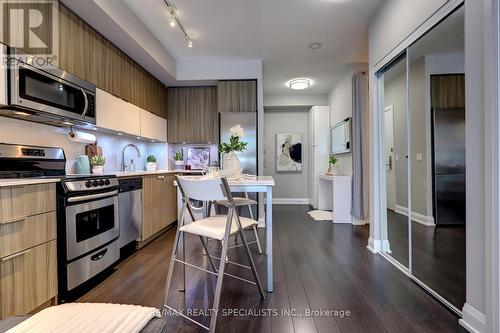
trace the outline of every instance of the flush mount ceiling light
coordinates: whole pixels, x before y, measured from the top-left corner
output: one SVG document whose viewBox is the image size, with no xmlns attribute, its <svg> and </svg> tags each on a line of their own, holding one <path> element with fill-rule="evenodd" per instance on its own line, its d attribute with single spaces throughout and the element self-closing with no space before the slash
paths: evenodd
<svg viewBox="0 0 500 333">
<path fill-rule="evenodd" d="M 321 48 L 322 47 L 322 43 L 316 42 L 312 43 L 309 46 L 310 49 L 316 50 Z"/>
<path fill-rule="evenodd" d="M 172 2 L 168 0 L 164 0 L 165 5 L 166 5 L 169 12 L 169 25 L 172 27 L 179 26 L 180 29 L 184 35 L 186 39 L 186 46 L 190 48 L 194 47 L 193 46 L 193 43 L 190 36 L 189 36 L 184 27 L 178 15 L 177 14 L 177 10 L 175 6 Z"/>
<path fill-rule="evenodd" d="M 312 85 L 312 80 L 311 80 L 307 78 L 295 78 L 297 79 L 293 79 L 287 82 L 287 86 L 292 89 L 296 90 L 300 90 L 308 88 Z"/>
</svg>

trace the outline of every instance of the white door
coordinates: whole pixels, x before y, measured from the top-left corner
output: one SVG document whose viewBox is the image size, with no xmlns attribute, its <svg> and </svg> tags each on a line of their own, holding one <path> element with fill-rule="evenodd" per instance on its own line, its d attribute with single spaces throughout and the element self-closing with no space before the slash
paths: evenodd
<svg viewBox="0 0 500 333">
<path fill-rule="evenodd" d="M 396 195 L 395 190 L 394 151 L 394 133 L 393 118 L 394 120 L 393 111 L 393 105 L 389 105 L 384 110 L 384 118 L 385 140 L 385 155 L 386 177 L 387 205 L 387 209 L 395 210 L 395 201 Z"/>
</svg>

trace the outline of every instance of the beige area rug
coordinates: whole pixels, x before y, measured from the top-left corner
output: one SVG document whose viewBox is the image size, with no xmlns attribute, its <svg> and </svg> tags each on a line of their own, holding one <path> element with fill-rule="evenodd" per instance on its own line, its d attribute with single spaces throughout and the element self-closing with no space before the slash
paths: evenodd
<svg viewBox="0 0 500 333">
<path fill-rule="evenodd" d="M 333 219 L 333 212 L 329 211 L 315 210 L 314 211 L 310 211 L 308 214 L 316 221 L 332 221 Z"/>
</svg>

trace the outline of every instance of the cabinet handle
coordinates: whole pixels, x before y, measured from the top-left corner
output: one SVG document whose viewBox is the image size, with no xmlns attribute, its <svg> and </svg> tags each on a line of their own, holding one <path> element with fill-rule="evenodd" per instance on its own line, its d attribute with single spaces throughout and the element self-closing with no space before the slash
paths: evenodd
<svg viewBox="0 0 500 333">
<path fill-rule="evenodd" d="M 20 218 L 16 219 L 8 220 L 0 222 L 1 225 L 14 223 L 21 222 L 25 221 L 27 219 L 25 218 Z"/>
<path fill-rule="evenodd" d="M 32 251 L 30 250 L 32 249 L 28 249 L 23 251 L 22 251 L 6 257 L 1 259 L 1 262 L 5 262 L 21 256 L 26 254 Z"/>
<path fill-rule="evenodd" d="M 159 176 L 156 178 L 160 179 L 164 179 L 166 177 L 164 176 Z"/>
</svg>

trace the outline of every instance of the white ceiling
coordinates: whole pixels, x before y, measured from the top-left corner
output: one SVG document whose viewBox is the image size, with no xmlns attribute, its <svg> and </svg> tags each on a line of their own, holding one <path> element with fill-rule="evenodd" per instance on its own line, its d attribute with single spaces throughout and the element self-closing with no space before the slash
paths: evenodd
<svg viewBox="0 0 500 333">
<path fill-rule="evenodd" d="M 170 55 L 177 60 L 239 60 L 262 59 L 263 63 L 264 95 L 290 95 L 298 93 L 286 87 L 284 82 L 295 77 L 308 77 L 314 81 L 313 86 L 299 94 L 324 94 L 329 92 L 337 80 L 345 73 L 352 63 L 368 62 L 368 22 L 372 14 L 383 0 L 186 0 L 173 0 L 179 15 L 194 43 L 194 48 L 186 48 L 184 37 L 178 28 L 172 29 L 168 23 L 168 12 L 163 0 L 124 0 L 128 6 L 153 34 Z M 312 50 L 307 46 L 315 41 L 324 44 L 320 50 Z"/>
</svg>

